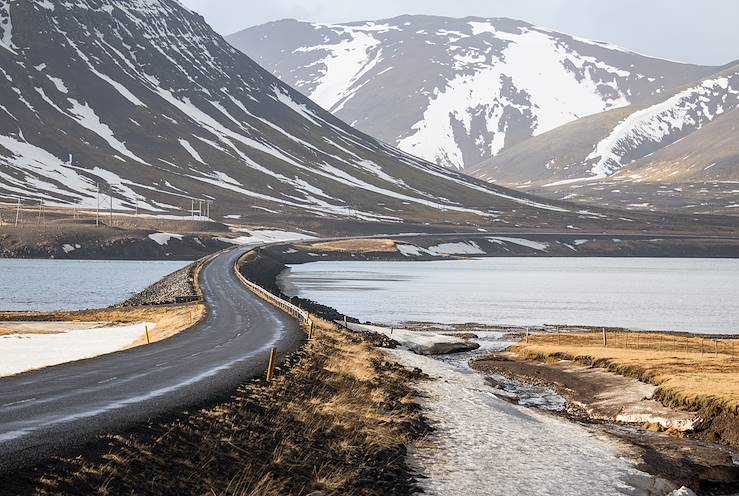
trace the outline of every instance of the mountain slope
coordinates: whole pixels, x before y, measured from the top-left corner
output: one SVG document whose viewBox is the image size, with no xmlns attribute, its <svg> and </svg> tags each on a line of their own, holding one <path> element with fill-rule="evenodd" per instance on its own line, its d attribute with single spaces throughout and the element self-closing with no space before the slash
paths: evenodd
<svg viewBox="0 0 739 496">
<path fill-rule="evenodd" d="M 114 208 L 132 211 L 136 209 L 158 215 L 189 210 L 192 197 L 215 200 L 211 215 L 293 220 L 304 217 L 377 222 L 427 222 L 481 225 L 541 226 L 597 223 L 608 216 L 559 203 L 540 200 L 481 182 L 414 158 L 358 132 L 285 85 L 214 33 L 202 19 L 173 0 L 28 0 L 21 2 L 2 1 L 0 58 L 0 195 L 19 195 L 48 204 L 95 207 L 98 185 L 111 194 Z"/>
<path fill-rule="evenodd" d="M 604 43 L 588 41 L 509 19 L 458 19 L 424 16 L 404 16 L 389 20 L 330 25 L 284 20 L 251 28 L 227 37 L 228 41 L 295 88 L 355 127 L 413 154 L 448 167 L 459 168 L 474 165 L 519 142 L 585 116 L 646 101 L 662 93 L 715 72 L 716 68 L 674 63 L 632 53 Z"/>
<path fill-rule="evenodd" d="M 606 198 L 602 193 L 619 186 L 606 203 L 618 206 L 646 205 L 650 206 L 668 205 L 672 208 L 694 208 L 696 203 L 714 203 L 711 209 L 723 206 L 735 208 L 736 188 L 732 183 L 739 181 L 739 146 L 736 139 L 739 122 L 739 66 L 735 66 L 681 88 L 648 105 L 627 107 L 584 118 L 523 142 L 490 159 L 470 168 L 469 173 L 482 179 L 509 186 L 522 187 L 550 196 L 572 198 L 567 192 L 578 195 L 590 189 L 584 200 L 601 204 Z M 638 184 L 640 197 L 633 197 L 634 190 L 627 192 L 620 187 Z M 692 190 L 701 194 L 699 199 L 685 190 Z M 649 198 L 649 189 L 655 191 L 654 198 Z M 665 189 L 673 189 L 673 195 L 666 193 Z"/>
</svg>

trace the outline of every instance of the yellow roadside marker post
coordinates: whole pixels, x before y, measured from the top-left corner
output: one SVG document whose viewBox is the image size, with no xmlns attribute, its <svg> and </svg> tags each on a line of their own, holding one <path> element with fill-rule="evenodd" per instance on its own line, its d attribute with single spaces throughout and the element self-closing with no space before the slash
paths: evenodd
<svg viewBox="0 0 739 496">
<path fill-rule="evenodd" d="M 270 353 L 266 375 L 266 380 L 271 381 L 273 380 L 277 357 L 277 348 L 272 348 Z"/>
<path fill-rule="evenodd" d="M 149 335 L 148 325 L 145 325 L 145 330 L 147 342 L 147 344 L 151 344 L 150 333 Z"/>
</svg>

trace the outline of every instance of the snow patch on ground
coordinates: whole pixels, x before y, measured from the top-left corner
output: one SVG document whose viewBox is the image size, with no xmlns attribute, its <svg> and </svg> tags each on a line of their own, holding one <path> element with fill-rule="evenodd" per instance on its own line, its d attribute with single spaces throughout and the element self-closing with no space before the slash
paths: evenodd
<svg viewBox="0 0 739 496">
<path fill-rule="evenodd" d="M 149 235 L 148 237 L 155 242 L 161 246 L 169 245 L 167 244 L 171 239 L 175 239 L 182 240 L 183 239 L 183 235 L 168 233 L 163 233 L 154 233 Z"/>
<path fill-rule="evenodd" d="M 256 230 L 234 229 L 236 231 L 248 233 L 247 234 L 236 238 L 219 237 L 218 240 L 228 243 L 238 245 L 244 245 L 256 243 L 263 243 L 287 241 L 296 241 L 314 239 L 316 237 L 302 233 L 279 230 Z"/>
<path fill-rule="evenodd" d="M 467 351 L 471 349 L 468 341 L 452 336 L 429 332 L 410 331 L 408 330 L 378 326 L 349 323 L 346 326 L 353 331 L 368 332 L 382 334 L 396 341 L 405 348 L 415 353 L 423 355 L 436 355 L 440 354 L 453 353 L 457 351 Z"/>
<path fill-rule="evenodd" d="M 142 323 L 133 325 L 96 328 L 82 328 L 51 334 L 13 334 L 0 336 L 0 377 L 12 375 L 27 371 L 111 353 L 128 347 L 145 335 L 145 325 L 151 330 L 156 326 L 152 323 Z"/>
<path fill-rule="evenodd" d="M 81 245 L 77 244 L 73 245 L 69 244 L 65 244 L 62 246 L 62 250 L 67 254 L 72 252 L 76 250 L 77 249 L 81 248 Z"/>
<path fill-rule="evenodd" d="M 404 256 L 409 257 L 414 257 L 421 256 L 427 253 L 425 250 L 414 245 L 402 244 L 397 244 L 396 247 L 399 253 L 400 253 Z"/>
<path fill-rule="evenodd" d="M 486 252 L 479 247 L 476 242 L 443 243 L 429 247 L 426 251 L 431 254 L 436 256 L 451 255 L 484 255 Z"/>
<path fill-rule="evenodd" d="M 531 248 L 538 251 L 546 251 L 549 247 L 549 243 L 543 243 L 521 238 L 497 237 L 490 237 L 489 240 L 493 242 L 497 241 L 502 242 L 512 243 L 517 245 L 526 247 Z"/>
</svg>

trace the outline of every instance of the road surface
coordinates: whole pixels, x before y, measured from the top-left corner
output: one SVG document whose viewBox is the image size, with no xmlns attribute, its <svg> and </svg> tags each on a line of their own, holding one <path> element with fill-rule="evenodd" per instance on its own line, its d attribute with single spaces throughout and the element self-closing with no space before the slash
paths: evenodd
<svg viewBox="0 0 739 496">
<path fill-rule="evenodd" d="M 294 320 L 251 293 L 236 278 L 233 268 L 236 260 L 251 247 L 240 247 L 219 255 L 202 269 L 200 280 L 208 310 L 205 320 L 192 329 L 157 343 L 91 359 L 51 367 L 0 380 L 0 474 L 41 460 L 59 450 L 76 446 L 100 433 L 120 430 L 153 417 L 229 395 L 241 382 L 264 373 L 270 347 L 277 347 L 280 352 L 294 351 L 304 339 L 304 334 Z"/>
</svg>

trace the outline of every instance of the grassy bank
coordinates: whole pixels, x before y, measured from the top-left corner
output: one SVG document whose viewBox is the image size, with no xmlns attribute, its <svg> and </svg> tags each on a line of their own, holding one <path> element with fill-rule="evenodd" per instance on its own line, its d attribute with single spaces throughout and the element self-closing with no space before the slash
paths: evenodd
<svg viewBox="0 0 739 496">
<path fill-rule="evenodd" d="M 315 339 L 290 359 L 273 383 L 256 380 L 242 386 L 229 402 L 170 421 L 154 423 L 123 435 L 102 439 L 94 449 L 88 447 L 81 456 L 59 459 L 1 482 L 0 487 L 12 487 L 15 493 L 46 495 L 106 494 L 153 494 L 274 495 L 297 494 L 332 495 L 375 495 L 410 494 L 416 485 L 405 461 L 406 445 L 423 434 L 426 429 L 410 385 L 419 375 L 388 361 L 383 353 L 372 346 L 371 338 L 346 333 L 323 321 Z"/>
<path fill-rule="evenodd" d="M 525 359 L 547 361 L 569 360 L 588 366 L 600 367 L 621 375 L 632 377 L 658 386 L 654 397 L 665 405 L 673 408 L 696 412 L 706 419 L 705 431 L 708 439 L 739 447 L 739 359 L 736 355 L 739 351 L 739 339 L 708 339 L 703 337 L 658 333 L 608 332 L 605 346 L 601 332 L 582 332 L 584 333 L 537 334 L 510 349 Z"/>
<path fill-rule="evenodd" d="M 718 340 L 658 333 L 607 333 L 607 343 L 604 347 L 602 332 L 585 333 L 539 334 L 531 336 L 527 342 L 512 347 L 518 354 L 530 359 L 569 359 L 591 366 L 602 367 L 614 372 L 639 379 L 659 386 L 657 395 L 666 404 L 692 410 L 724 412 L 739 414 L 739 360 L 732 352 L 739 353 L 739 341 L 731 339 Z"/>
<path fill-rule="evenodd" d="M 165 339 L 185 330 L 202 319 L 206 312 L 205 305 L 200 302 L 190 304 L 112 308 L 97 310 L 61 312 L 0 312 L 0 334 L 25 334 L 46 333 L 50 331 L 36 331 L 30 327 L 21 331 L 3 325 L 3 322 L 19 321 L 34 322 L 74 322 L 107 323 L 118 325 L 145 322 L 151 322 L 156 325 L 150 332 L 150 338 L 152 342 Z M 146 344 L 146 339 L 142 338 L 131 346 Z"/>
</svg>

